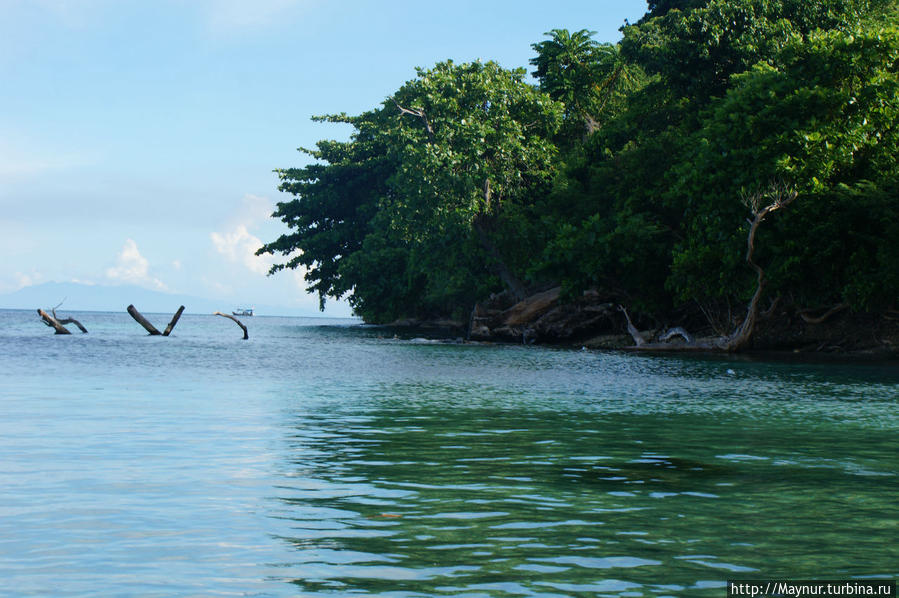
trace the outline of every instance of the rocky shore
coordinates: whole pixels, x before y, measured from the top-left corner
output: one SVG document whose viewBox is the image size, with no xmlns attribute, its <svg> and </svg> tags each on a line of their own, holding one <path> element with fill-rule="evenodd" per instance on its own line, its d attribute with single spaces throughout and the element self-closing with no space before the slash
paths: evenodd
<svg viewBox="0 0 899 598">
<path fill-rule="evenodd" d="M 588 291 L 573 300 L 563 300 L 560 288 L 556 287 L 533 294 L 517 303 L 506 293 L 495 295 L 474 307 L 469 322 L 450 320 L 405 320 L 392 323 L 392 327 L 427 330 L 450 337 L 474 341 L 564 345 L 601 349 L 627 350 L 635 348 L 635 340 L 628 331 L 626 319 L 616 303 L 594 291 Z M 884 359 L 899 358 L 899 312 L 856 313 L 844 308 L 801 309 L 785 304 L 778 304 L 761 316 L 747 350 L 751 352 L 777 352 L 871 356 Z M 677 322 L 656 322 L 634 317 L 636 326 L 647 341 L 656 340 L 673 325 L 683 326 L 698 338 L 720 334 L 698 310 L 695 314 L 680 314 Z M 666 342 L 671 349 L 686 341 L 679 337 Z"/>
</svg>

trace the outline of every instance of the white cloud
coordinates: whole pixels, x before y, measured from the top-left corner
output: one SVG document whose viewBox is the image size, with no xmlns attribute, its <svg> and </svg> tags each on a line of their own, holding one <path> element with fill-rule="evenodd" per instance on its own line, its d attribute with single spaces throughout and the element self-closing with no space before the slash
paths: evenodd
<svg viewBox="0 0 899 598">
<path fill-rule="evenodd" d="M 204 276 L 200 279 L 206 287 L 214 291 L 217 296 L 230 296 L 234 294 L 234 289 L 230 286 L 222 283 L 218 281 L 212 280 Z"/>
<path fill-rule="evenodd" d="M 216 251 L 227 258 L 229 262 L 242 264 L 245 268 L 259 275 L 266 275 L 275 261 L 274 257 L 270 255 L 256 256 L 255 252 L 263 245 L 262 241 L 250 231 L 255 228 L 261 223 L 268 221 L 270 216 L 274 209 L 273 203 L 266 198 L 248 194 L 242 198 L 241 206 L 235 211 L 236 216 L 225 232 L 211 232 L 210 237 Z"/>
<path fill-rule="evenodd" d="M 227 257 L 229 261 L 242 264 L 252 272 L 262 275 L 267 274 L 272 263 L 271 256 L 256 256 L 255 253 L 263 244 L 261 240 L 250 232 L 245 224 L 239 224 L 231 230 L 223 233 L 215 232 L 209 234 L 217 252 Z"/>
<path fill-rule="evenodd" d="M 241 220 L 256 223 L 254 222 L 265 221 L 269 219 L 274 210 L 274 204 L 267 198 L 250 194 L 248 194 L 243 197 L 240 213 Z"/>
<path fill-rule="evenodd" d="M 123 282 L 151 288 L 158 290 L 169 290 L 163 282 L 149 274 L 149 261 L 141 255 L 135 241 L 128 238 L 117 258 L 116 266 L 106 269 L 106 277 L 115 282 Z"/>
<path fill-rule="evenodd" d="M 15 275 L 17 288 L 22 288 L 35 285 L 35 278 L 27 274 L 17 272 Z"/>
</svg>

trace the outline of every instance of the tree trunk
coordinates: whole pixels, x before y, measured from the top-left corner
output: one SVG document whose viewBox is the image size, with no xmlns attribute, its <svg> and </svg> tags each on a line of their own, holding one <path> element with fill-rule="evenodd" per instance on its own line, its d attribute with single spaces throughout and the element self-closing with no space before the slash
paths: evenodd
<svg viewBox="0 0 899 598">
<path fill-rule="evenodd" d="M 132 317 L 136 321 L 152 336 L 161 335 L 158 329 L 157 329 L 132 305 L 127 306 L 127 311 Z"/>
<path fill-rule="evenodd" d="M 779 188 L 772 186 L 769 194 L 773 195 L 773 202 L 769 205 L 760 209 L 760 202 L 764 196 L 760 193 L 747 198 L 753 210 L 754 217 L 750 224 L 750 229 L 747 239 L 746 263 L 757 273 L 757 286 L 748 306 L 746 316 L 740 327 L 727 337 L 723 338 L 720 343 L 721 348 L 729 352 L 739 351 L 747 345 L 751 337 L 758 318 L 758 307 L 766 282 L 764 270 L 753 261 L 754 245 L 758 228 L 767 215 L 788 205 L 794 200 L 797 195 L 795 191 Z"/>
<path fill-rule="evenodd" d="M 497 249 L 490 240 L 487 228 L 483 221 L 487 217 L 480 215 L 473 220 L 473 225 L 478 235 L 480 244 L 487 253 L 491 261 L 494 272 L 498 275 L 505 286 L 513 295 L 517 301 L 523 301 L 527 296 L 527 292 L 523 284 L 512 272 L 508 267 Z"/>
</svg>

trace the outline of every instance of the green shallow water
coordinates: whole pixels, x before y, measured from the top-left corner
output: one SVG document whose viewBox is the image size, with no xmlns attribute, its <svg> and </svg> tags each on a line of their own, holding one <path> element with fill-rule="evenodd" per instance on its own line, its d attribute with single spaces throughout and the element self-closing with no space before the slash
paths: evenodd
<svg viewBox="0 0 899 598">
<path fill-rule="evenodd" d="M 249 318 L 250 341 L 243 342 L 235 325 L 220 318 L 185 315 L 171 339 L 148 338 L 126 314 L 78 314 L 91 334 L 56 338 L 28 312 L 0 312 L 0 595 L 475 596 L 723 596 L 725 579 L 770 577 L 808 579 L 899 576 L 899 453 L 899 369 L 893 364 L 794 364 L 738 360 L 640 356 L 531 347 L 435 344 L 418 339 L 380 338 L 385 332 L 336 320 Z"/>
</svg>

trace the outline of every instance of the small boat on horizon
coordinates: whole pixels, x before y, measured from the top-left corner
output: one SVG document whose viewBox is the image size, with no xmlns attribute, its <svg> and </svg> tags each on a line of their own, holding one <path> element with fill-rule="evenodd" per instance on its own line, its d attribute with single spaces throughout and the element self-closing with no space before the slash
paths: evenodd
<svg viewBox="0 0 899 598">
<path fill-rule="evenodd" d="M 254 316 L 254 308 L 250 307 L 251 308 L 237 308 L 236 310 L 232 311 L 232 315 L 237 316 Z"/>
</svg>

